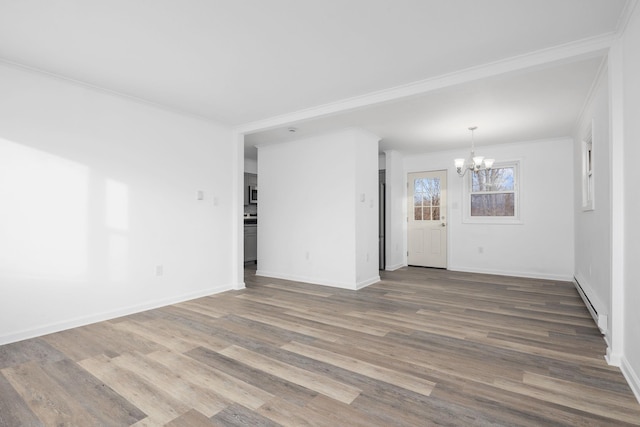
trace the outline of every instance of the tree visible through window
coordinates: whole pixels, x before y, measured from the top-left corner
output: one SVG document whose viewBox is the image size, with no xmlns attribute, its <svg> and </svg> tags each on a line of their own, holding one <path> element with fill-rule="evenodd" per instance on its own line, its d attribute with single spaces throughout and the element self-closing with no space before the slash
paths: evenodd
<svg viewBox="0 0 640 427">
<path fill-rule="evenodd" d="M 420 178 L 414 180 L 414 219 L 419 221 L 422 220 L 440 220 L 440 197 L 441 193 L 440 184 L 440 179 L 436 178 Z"/>
<path fill-rule="evenodd" d="M 517 218 L 517 164 L 512 165 L 498 166 L 491 169 L 472 173 L 470 178 L 471 182 L 469 195 L 470 211 L 470 217 L 504 217 Z"/>
</svg>

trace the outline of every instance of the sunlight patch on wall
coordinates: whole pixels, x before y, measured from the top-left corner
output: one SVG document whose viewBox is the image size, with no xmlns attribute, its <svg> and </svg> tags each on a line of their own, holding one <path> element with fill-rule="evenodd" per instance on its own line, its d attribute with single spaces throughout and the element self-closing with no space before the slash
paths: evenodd
<svg viewBox="0 0 640 427">
<path fill-rule="evenodd" d="M 106 225 L 108 233 L 108 276 L 110 281 L 115 282 L 124 282 L 128 276 L 128 247 L 129 243 L 126 233 L 129 227 L 129 202 L 128 185 L 110 178 L 107 178 L 105 182 L 105 205 Z"/>
<path fill-rule="evenodd" d="M 0 275 L 41 278 L 56 280 L 71 280 L 81 278 L 87 274 L 88 255 L 87 250 L 89 168 L 83 165 L 0 137 Z"/>
<path fill-rule="evenodd" d="M 127 185 L 112 179 L 107 179 L 105 184 L 106 200 L 106 223 L 107 227 L 113 230 L 126 231 L 128 228 L 128 189 Z"/>
</svg>

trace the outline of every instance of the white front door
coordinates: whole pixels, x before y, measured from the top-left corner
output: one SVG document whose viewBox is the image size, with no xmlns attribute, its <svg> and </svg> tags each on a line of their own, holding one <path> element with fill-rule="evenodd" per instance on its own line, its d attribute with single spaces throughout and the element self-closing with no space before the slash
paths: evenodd
<svg viewBox="0 0 640 427">
<path fill-rule="evenodd" d="M 430 172 L 408 173 L 408 265 L 443 268 L 447 268 L 447 254 L 446 175 L 447 171 L 434 171 Z"/>
</svg>

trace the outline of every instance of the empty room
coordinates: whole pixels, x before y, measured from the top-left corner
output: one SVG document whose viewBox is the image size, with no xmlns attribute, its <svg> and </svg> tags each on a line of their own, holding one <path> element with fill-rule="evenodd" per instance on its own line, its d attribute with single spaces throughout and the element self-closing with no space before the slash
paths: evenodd
<svg viewBox="0 0 640 427">
<path fill-rule="evenodd" d="M 640 160 L 640 9 L 637 0 L 534 0 L 158 1 L 0 1 L 0 426 L 620 426 L 640 424 L 640 239 L 637 155 Z"/>
</svg>

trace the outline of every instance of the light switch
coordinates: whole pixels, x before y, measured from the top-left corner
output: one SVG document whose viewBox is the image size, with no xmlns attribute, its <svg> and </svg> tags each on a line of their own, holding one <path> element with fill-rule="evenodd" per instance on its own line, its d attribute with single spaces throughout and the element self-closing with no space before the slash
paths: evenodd
<svg viewBox="0 0 640 427">
<path fill-rule="evenodd" d="M 197 200 L 204 200 L 204 191 L 200 190 L 198 190 L 197 193 Z"/>
</svg>

